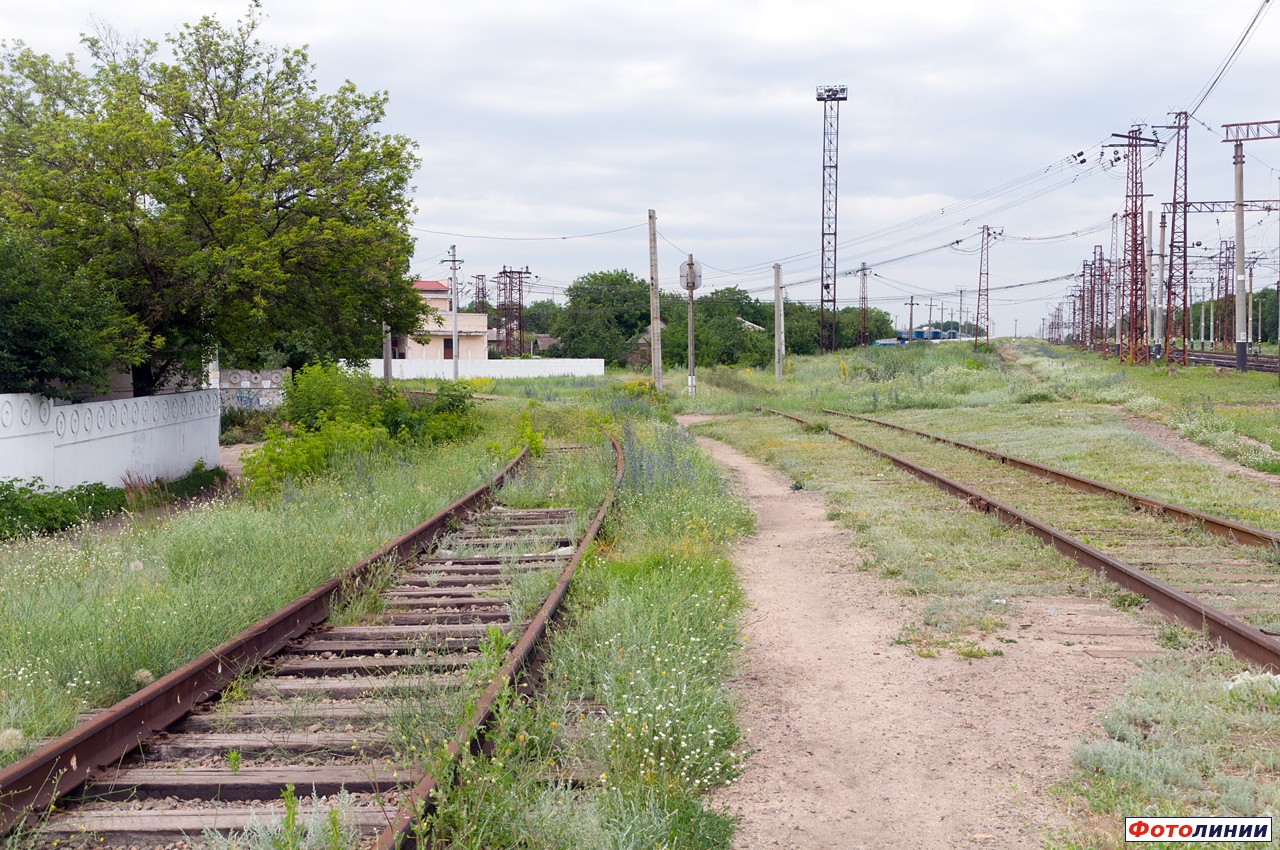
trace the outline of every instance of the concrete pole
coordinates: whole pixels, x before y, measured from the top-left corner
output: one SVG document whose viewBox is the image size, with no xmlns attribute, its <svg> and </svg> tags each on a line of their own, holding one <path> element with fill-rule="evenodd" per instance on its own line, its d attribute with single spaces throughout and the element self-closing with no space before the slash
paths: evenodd
<svg viewBox="0 0 1280 850">
<path fill-rule="evenodd" d="M 1151 344 L 1156 335 L 1152 331 L 1156 323 L 1156 293 L 1152 291 L 1152 266 L 1153 252 L 1151 242 L 1154 235 L 1151 225 L 1152 210 L 1147 210 L 1147 229 L 1144 235 L 1147 239 L 1147 302 L 1143 309 L 1147 311 L 1147 328 L 1147 358 L 1151 361 Z"/>
<path fill-rule="evenodd" d="M 1169 344 L 1165 333 L 1168 321 L 1167 317 L 1169 306 L 1167 302 L 1168 288 L 1165 283 L 1166 231 L 1166 216 L 1163 212 L 1160 217 L 1159 241 L 1160 251 L 1158 255 L 1157 286 L 1155 295 L 1156 311 L 1156 331 L 1159 354 L 1167 359 L 1167 349 Z"/>
<path fill-rule="evenodd" d="M 457 382 L 459 375 L 458 361 L 459 357 L 458 306 L 457 294 L 458 296 L 456 245 L 451 245 L 449 250 L 450 256 L 450 280 L 452 327 L 452 370 L 453 380 Z"/>
<path fill-rule="evenodd" d="M 1253 325 L 1253 268 L 1251 265 L 1248 269 L 1247 302 L 1247 319 L 1248 337 L 1247 342 L 1251 344 L 1254 340 Z"/>
<path fill-rule="evenodd" d="M 1243 166 L 1244 162 L 1243 143 L 1237 140 L 1233 160 L 1235 167 L 1235 271 L 1236 285 L 1235 290 L 1236 370 L 1243 371 L 1247 370 L 1248 326 L 1246 299 L 1244 221 Z"/>
<path fill-rule="evenodd" d="M 785 354 L 784 331 L 784 313 L 782 297 L 781 274 L 781 265 L 776 262 L 773 266 L 774 280 L 774 298 L 775 306 L 774 310 L 775 326 L 775 381 L 780 382 L 782 379 Z"/>
<path fill-rule="evenodd" d="M 653 378 L 656 390 L 661 391 L 663 386 L 662 367 L 661 330 L 659 280 L 656 232 L 656 213 L 651 208 L 648 212 L 649 236 L 650 283 L 650 352 Z"/>
<path fill-rule="evenodd" d="M 382 356 L 383 358 L 383 378 L 385 383 L 389 386 L 392 381 L 392 339 L 389 326 L 385 321 L 382 326 L 383 330 Z"/>
<path fill-rule="evenodd" d="M 694 303 L 693 299 L 694 267 L 693 254 L 689 254 L 685 271 L 685 284 L 688 295 L 688 338 L 687 343 L 688 383 L 687 392 L 689 397 L 695 396 L 696 390 L 696 384 L 694 350 Z"/>
<path fill-rule="evenodd" d="M 1200 322 L 1199 335 L 1200 349 L 1204 351 L 1205 331 L 1205 301 L 1204 290 L 1202 287 L 1201 292 L 1199 316 Z"/>
</svg>

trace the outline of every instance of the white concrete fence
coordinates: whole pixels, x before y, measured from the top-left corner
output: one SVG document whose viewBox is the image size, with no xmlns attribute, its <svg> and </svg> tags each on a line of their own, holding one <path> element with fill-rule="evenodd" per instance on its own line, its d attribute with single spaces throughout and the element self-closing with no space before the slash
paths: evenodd
<svg viewBox="0 0 1280 850">
<path fill-rule="evenodd" d="M 219 401 L 216 389 L 77 404 L 57 404 L 43 396 L 30 394 L 0 394 L 0 478 L 41 479 L 45 486 L 63 488 L 90 482 L 99 482 L 120 487 L 126 474 L 141 479 L 174 479 L 187 473 L 201 460 L 208 467 L 219 465 Z"/>
<path fill-rule="evenodd" d="M 543 359 L 458 360 L 458 378 L 528 378 L 570 376 L 583 377 L 604 375 L 604 359 L 547 358 Z M 442 379 L 453 379 L 453 360 L 392 359 L 392 377 L 398 379 L 419 378 Z M 376 377 L 383 377 L 383 359 L 369 360 L 369 372 Z"/>
</svg>

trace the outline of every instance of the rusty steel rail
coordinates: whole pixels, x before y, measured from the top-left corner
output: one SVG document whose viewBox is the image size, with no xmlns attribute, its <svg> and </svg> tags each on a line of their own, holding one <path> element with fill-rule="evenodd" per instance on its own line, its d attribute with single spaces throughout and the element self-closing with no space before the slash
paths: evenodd
<svg viewBox="0 0 1280 850">
<path fill-rule="evenodd" d="M 1248 624 L 1201 602 L 1187 594 L 1044 523 L 926 468 L 834 431 L 828 431 L 835 437 L 889 462 L 916 477 L 962 499 L 971 507 L 981 512 L 994 514 L 1004 524 L 1021 528 L 1102 577 L 1126 589 L 1146 597 L 1159 611 L 1197 631 L 1203 630 L 1226 646 L 1242 659 L 1280 672 L 1280 642 Z M 808 422 L 797 416 L 766 408 L 769 413 L 803 424 Z"/>
<path fill-rule="evenodd" d="M 1086 493 L 1117 496 L 1128 500 L 1134 507 L 1200 526 L 1210 533 L 1230 539 L 1242 544 L 1280 548 L 1280 535 L 1243 524 L 1233 520 L 1212 515 L 1103 483 L 1096 480 L 968 443 L 947 438 L 871 417 L 825 409 L 824 413 L 832 414 L 885 427 L 970 451 Z"/>
<path fill-rule="evenodd" d="M 464 751 L 479 752 L 484 746 L 487 726 L 494 717 L 497 699 L 505 689 L 516 684 L 521 675 L 532 675 L 540 665 L 544 649 L 543 640 L 551 626 L 559 619 L 561 602 L 566 594 L 575 571 L 599 532 L 614 499 L 624 471 L 623 451 L 617 440 L 609 435 L 615 454 L 615 473 L 613 483 L 594 520 L 563 571 L 555 587 L 533 618 L 501 669 L 481 696 L 471 717 L 459 727 L 448 747 L 448 771 L 455 768 Z M 428 774 L 409 792 L 401 803 L 393 821 L 379 836 L 373 850 L 412 850 L 419 847 L 413 825 L 436 808 L 435 791 L 439 789 L 441 779 Z"/>
<path fill-rule="evenodd" d="M 410 531 L 377 550 L 338 577 L 330 580 L 276 612 L 243 630 L 234 637 L 104 711 L 6 768 L 0 769 L 0 836 L 24 821 L 30 814 L 46 810 L 53 802 L 81 784 L 93 769 L 110 766 L 151 737 L 181 719 L 196 705 L 221 691 L 239 675 L 248 671 L 323 620 L 346 587 L 359 583 L 387 558 L 403 560 L 415 554 L 447 530 L 449 520 L 460 512 L 480 508 L 489 502 L 493 492 L 527 459 L 527 447 L 493 478 Z"/>
</svg>

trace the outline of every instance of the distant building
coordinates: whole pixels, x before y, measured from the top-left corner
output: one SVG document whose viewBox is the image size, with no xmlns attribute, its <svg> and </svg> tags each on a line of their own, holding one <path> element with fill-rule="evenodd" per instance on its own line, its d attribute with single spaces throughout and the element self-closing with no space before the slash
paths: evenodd
<svg viewBox="0 0 1280 850">
<path fill-rule="evenodd" d="M 421 342 L 409 336 L 392 336 L 392 359 L 427 360 L 451 360 L 455 358 L 453 347 L 453 318 L 449 286 L 447 281 L 419 280 L 412 285 L 425 302 L 437 312 L 415 336 L 426 341 Z M 461 312 L 457 314 L 458 338 L 457 360 L 488 360 L 488 347 L 486 339 L 488 318 L 486 313 L 471 313 Z M 436 324 L 437 317 L 443 324 Z"/>
</svg>

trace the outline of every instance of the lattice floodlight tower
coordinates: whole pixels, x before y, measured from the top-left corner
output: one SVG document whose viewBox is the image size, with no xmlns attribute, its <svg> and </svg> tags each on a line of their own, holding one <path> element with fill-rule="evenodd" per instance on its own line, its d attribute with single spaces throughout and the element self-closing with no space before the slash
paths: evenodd
<svg viewBox="0 0 1280 850">
<path fill-rule="evenodd" d="M 824 103 L 824 129 L 822 207 L 822 243 L 819 348 L 823 353 L 835 351 L 837 342 L 836 277 L 839 103 L 847 100 L 847 85 L 825 85 L 816 87 L 816 100 Z"/>
</svg>

